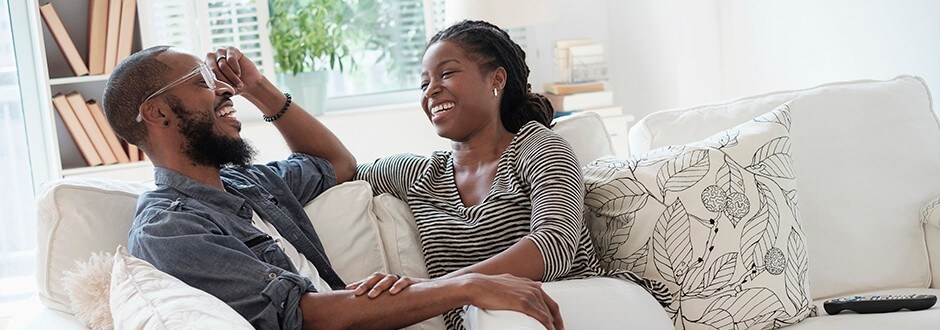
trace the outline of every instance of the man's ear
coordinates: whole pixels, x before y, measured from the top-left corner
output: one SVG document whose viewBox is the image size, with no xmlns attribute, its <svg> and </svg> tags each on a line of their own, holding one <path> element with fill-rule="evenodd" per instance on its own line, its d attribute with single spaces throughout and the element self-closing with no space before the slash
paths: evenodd
<svg viewBox="0 0 940 330">
<path fill-rule="evenodd" d="M 142 120 L 142 124 L 146 123 L 161 126 L 163 126 L 163 122 L 169 119 L 170 109 L 164 104 L 160 102 L 147 101 L 139 106 L 139 110 Z"/>
</svg>

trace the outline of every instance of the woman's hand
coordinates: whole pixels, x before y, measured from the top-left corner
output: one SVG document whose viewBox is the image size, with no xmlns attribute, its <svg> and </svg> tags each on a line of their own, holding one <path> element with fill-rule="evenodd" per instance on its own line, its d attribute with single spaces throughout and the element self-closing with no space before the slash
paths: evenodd
<svg viewBox="0 0 940 330">
<path fill-rule="evenodd" d="M 392 274 L 387 274 L 377 272 L 367 278 L 350 284 L 346 286 L 347 291 L 355 289 L 355 295 L 358 296 L 368 293 L 368 297 L 373 299 L 380 296 L 383 292 L 388 291 L 390 295 L 394 295 L 400 292 L 409 286 L 418 283 L 430 281 L 430 280 Z"/>
</svg>

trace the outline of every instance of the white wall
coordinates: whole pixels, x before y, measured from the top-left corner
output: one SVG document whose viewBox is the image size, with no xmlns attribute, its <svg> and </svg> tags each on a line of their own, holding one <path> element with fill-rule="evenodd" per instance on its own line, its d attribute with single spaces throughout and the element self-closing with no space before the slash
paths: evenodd
<svg viewBox="0 0 940 330">
<path fill-rule="evenodd" d="M 828 82 L 857 79 L 887 79 L 902 73 L 921 75 L 932 88 L 935 101 L 940 98 L 940 0 L 588 0 L 580 1 L 558 0 L 559 21 L 534 27 L 527 36 L 534 50 L 529 53 L 533 88 L 540 91 L 543 83 L 556 80 L 551 56 L 554 40 L 591 37 L 605 45 L 610 67 L 610 89 L 614 91 L 615 102 L 638 118 L 657 110 L 693 106 L 779 90 L 805 88 Z M 346 144 L 361 162 L 401 151 L 428 155 L 433 150 L 449 149 L 448 142 L 438 137 L 414 101 L 414 106 L 401 106 L 392 111 L 366 111 L 320 117 Z M 263 122 L 246 123 L 246 134 L 262 151 L 259 160 L 283 158 L 284 147 L 277 133 Z"/>
<path fill-rule="evenodd" d="M 934 100 L 938 100 L 940 88 L 940 0 L 869 0 L 861 1 L 839 0 L 763 0 L 759 1 L 719 1 L 721 25 L 722 98 L 733 98 L 782 89 L 803 88 L 834 81 L 860 79 L 886 79 L 903 73 L 921 75 L 932 89 Z"/>
</svg>

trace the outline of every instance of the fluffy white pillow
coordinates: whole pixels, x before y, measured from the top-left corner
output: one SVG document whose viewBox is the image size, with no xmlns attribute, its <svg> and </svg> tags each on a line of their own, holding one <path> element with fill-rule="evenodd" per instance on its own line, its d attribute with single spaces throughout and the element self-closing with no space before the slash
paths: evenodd
<svg viewBox="0 0 940 330">
<path fill-rule="evenodd" d="M 110 288 L 112 267 L 114 258 L 111 253 L 95 253 L 86 261 L 77 261 L 75 269 L 63 272 L 62 283 L 69 299 L 69 307 L 77 318 L 89 329 L 113 329 L 112 317 L 109 307 Z"/>
<path fill-rule="evenodd" d="M 110 307 L 116 329 L 253 329 L 249 323 L 229 306 L 214 296 L 190 286 L 176 278 L 160 271 L 147 262 L 129 255 L 123 246 L 119 246 L 115 255 L 111 278 L 111 292 Z"/>
<path fill-rule="evenodd" d="M 331 188 L 306 205 L 304 209 L 311 221 L 320 239 L 327 256 L 337 274 L 347 283 L 358 281 L 376 272 L 388 272 L 377 231 L 376 216 L 373 211 L 371 186 L 365 181 L 351 181 Z"/>
<path fill-rule="evenodd" d="M 585 167 L 587 223 L 603 266 L 631 270 L 642 276 L 664 282 L 674 295 L 674 303 L 666 308 L 678 329 L 712 328 L 757 328 L 797 323 L 815 311 L 810 298 L 805 234 L 799 219 L 796 185 L 791 155 L 789 106 L 785 104 L 766 114 L 697 143 L 662 148 L 625 160 L 609 157 L 599 159 Z"/>
</svg>

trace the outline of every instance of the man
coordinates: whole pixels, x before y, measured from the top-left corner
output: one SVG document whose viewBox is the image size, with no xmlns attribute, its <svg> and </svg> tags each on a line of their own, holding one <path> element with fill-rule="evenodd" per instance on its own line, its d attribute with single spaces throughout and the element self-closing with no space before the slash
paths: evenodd
<svg viewBox="0 0 940 330">
<path fill-rule="evenodd" d="M 549 328 L 562 327 L 556 304 L 541 289 L 538 283 L 509 275 L 491 276 L 476 274 L 415 284 L 393 295 L 365 296 L 349 290 L 331 267 L 313 227 L 301 207 L 332 185 L 349 180 L 355 172 L 355 159 L 326 127 L 297 105 L 259 73 L 255 65 L 235 48 L 222 49 L 201 59 L 177 49 L 160 46 L 137 52 L 117 66 L 107 84 L 103 101 L 109 123 L 122 138 L 140 147 L 154 163 L 157 189 L 141 195 L 127 244 L 131 253 L 192 286 L 214 295 L 234 308 L 257 328 L 399 328 L 469 303 L 487 309 L 510 309 L 528 314 Z M 241 94 L 261 110 L 266 121 L 273 123 L 294 153 L 287 160 L 261 165 L 249 165 L 255 152 L 240 136 L 240 126 L 229 98 Z"/>
</svg>

